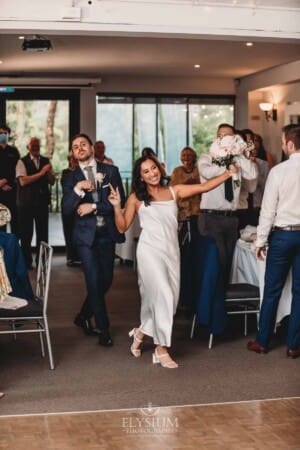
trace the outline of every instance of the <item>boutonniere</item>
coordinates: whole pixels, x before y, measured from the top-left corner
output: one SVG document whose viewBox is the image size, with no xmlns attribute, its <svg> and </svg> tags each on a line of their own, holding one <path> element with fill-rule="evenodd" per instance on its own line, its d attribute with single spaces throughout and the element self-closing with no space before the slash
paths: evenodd
<svg viewBox="0 0 300 450">
<path fill-rule="evenodd" d="M 99 185 L 102 185 L 103 182 L 106 175 L 106 174 L 101 172 L 97 172 L 96 174 L 96 178 L 95 176 L 97 182 L 98 182 Z"/>
</svg>

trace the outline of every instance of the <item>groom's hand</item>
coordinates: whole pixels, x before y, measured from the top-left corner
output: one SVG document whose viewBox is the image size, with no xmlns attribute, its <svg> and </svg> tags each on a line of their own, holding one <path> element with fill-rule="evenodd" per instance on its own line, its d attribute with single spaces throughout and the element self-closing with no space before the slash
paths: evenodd
<svg viewBox="0 0 300 450">
<path fill-rule="evenodd" d="M 77 209 L 77 212 L 80 217 L 94 213 L 95 209 L 92 203 L 83 203 L 82 205 L 81 203 Z"/>
<path fill-rule="evenodd" d="M 89 180 L 84 180 L 77 182 L 76 187 L 76 188 L 82 191 L 92 192 L 95 188 L 93 182 Z"/>
</svg>

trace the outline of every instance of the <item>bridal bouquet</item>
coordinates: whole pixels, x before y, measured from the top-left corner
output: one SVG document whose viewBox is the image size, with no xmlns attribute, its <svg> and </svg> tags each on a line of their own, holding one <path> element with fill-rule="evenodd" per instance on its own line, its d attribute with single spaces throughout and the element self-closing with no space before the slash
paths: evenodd
<svg viewBox="0 0 300 450">
<path fill-rule="evenodd" d="M 213 143 L 210 148 L 210 153 L 212 157 L 212 163 L 216 164 L 216 165 L 225 167 L 228 169 L 230 165 L 234 164 L 236 157 L 242 155 L 247 148 L 247 143 L 238 135 L 227 136 L 229 135 L 217 138 Z M 240 186 L 240 181 L 238 177 L 238 174 L 234 174 L 232 178 L 234 183 L 235 188 Z"/>
</svg>

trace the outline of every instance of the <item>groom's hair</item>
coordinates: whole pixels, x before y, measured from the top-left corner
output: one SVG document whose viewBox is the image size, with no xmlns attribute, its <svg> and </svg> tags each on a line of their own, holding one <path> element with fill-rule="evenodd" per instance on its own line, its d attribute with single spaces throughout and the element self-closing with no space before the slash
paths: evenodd
<svg viewBox="0 0 300 450">
<path fill-rule="evenodd" d="M 139 200 L 144 202 L 145 206 L 149 206 L 152 198 L 147 189 L 147 185 L 141 178 L 141 167 L 142 163 L 148 160 L 152 160 L 158 168 L 161 174 L 160 185 L 163 185 L 163 179 L 165 175 L 165 171 L 157 157 L 154 155 L 148 155 L 150 156 L 145 155 L 136 160 L 133 168 L 132 179 L 132 192 L 136 194 L 136 196 Z"/>
<path fill-rule="evenodd" d="M 76 135 L 72 137 L 71 142 L 71 146 L 72 148 L 72 144 L 74 140 L 81 137 L 86 139 L 91 146 L 93 145 L 93 143 L 91 139 L 87 134 L 83 133 L 80 133 L 76 134 Z"/>
</svg>

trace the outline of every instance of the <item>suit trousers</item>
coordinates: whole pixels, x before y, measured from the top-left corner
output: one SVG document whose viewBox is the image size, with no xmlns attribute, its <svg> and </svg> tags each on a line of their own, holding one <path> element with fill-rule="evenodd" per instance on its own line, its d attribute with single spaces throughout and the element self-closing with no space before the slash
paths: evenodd
<svg viewBox="0 0 300 450">
<path fill-rule="evenodd" d="M 104 295 L 111 286 L 113 278 L 114 259 L 115 253 L 115 243 L 107 232 L 96 234 L 92 246 L 84 245 L 76 245 L 77 251 L 82 263 L 87 291 L 87 296 L 81 308 L 80 315 L 84 318 L 89 319 L 94 314 L 96 326 L 99 330 L 107 330 L 109 327 L 109 320 L 106 307 Z"/>
<path fill-rule="evenodd" d="M 49 215 L 48 210 L 48 204 L 45 202 L 38 206 L 18 207 L 18 212 L 19 228 L 21 241 L 21 245 L 27 267 L 31 266 L 32 262 L 31 243 L 33 235 L 34 226 L 35 224 L 36 238 L 36 263 L 38 260 L 38 255 L 40 243 L 42 241 L 48 242 L 48 219 Z"/>
<path fill-rule="evenodd" d="M 213 238 L 218 248 L 222 275 L 226 287 L 229 280 L 229 278 L 235 245 L 238 238 L 238 218 L 234 216 L 226 216 L 209 213 L 202 213 L 201 211 L 198 220 L 198 230 L 201 235 L 205 236 L 209 236 Z"/>
<path fill-rule="evenodd" d="M 269 247 L 267 255 L 266 264 L 264 292 L 259 321 L 259 330 L 257 334 L 257 340 L 261 346 L 268 347 L 271 338 L 275 327 L 277 309 L 283 287 L 290 269 L 292 267 L 292 302 L 288 328 L 287 347 L 290 349 L 297 349 L 300 345 L 300 231 L 291 231 L 275 230 L 271 235 L 269 241 Z"/>
</svg>

